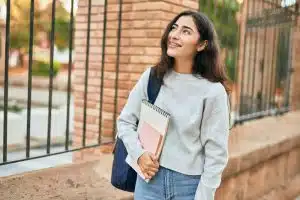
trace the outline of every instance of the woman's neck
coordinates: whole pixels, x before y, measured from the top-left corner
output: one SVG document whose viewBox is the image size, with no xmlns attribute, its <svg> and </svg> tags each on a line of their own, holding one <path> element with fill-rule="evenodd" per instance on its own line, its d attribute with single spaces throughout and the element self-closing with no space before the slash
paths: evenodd
<svg viewBox="0 0 300 200">
<path fill-rule="evenodd" d="M 176 59 L 175 58 L 174 66 L 174 70 L 179 73 L 187 74 L 191 74 L 192 72 L 192 67 L 193 63 L 192 60 Z"/>
</svg>

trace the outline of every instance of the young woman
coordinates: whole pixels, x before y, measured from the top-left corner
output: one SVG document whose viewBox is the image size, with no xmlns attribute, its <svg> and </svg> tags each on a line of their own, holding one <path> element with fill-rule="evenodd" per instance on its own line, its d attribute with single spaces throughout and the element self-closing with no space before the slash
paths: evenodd
<svg viewBox="0 0 300 200">
<path fill-rule="evenodd" d="M 131 92 L 127 102 L 117 121 L 118 134 L 124 143 L 129 154 L 140 166 L 144 175 L 151 180 L 148 183 L 138 176 L 134 196 L 134 200 L 213 200 L 216 189 L 220 186 L 222 172 L 226 165 L 228 160 L 229 111 L 228 104 L 228 88 L 226 84 L 227 80 L 224 67 L 221 63 L 218 40 L 213 24 L 203 13 L 191 11 L 185 11 L 176 16 L 168 25 L 162 37 L 161 44 L 162 56 L 155 68 L 156 75 L 164 81 L 154 104 L 171 114 L 171 119 L 161 155 L 159 159 L 144 150 L 138 141 L 136 123 L 139 118 L 140 108 L 142 99 L 147 99 L 147 87 L 150 68 L 145 71 Z"/>
</svg>

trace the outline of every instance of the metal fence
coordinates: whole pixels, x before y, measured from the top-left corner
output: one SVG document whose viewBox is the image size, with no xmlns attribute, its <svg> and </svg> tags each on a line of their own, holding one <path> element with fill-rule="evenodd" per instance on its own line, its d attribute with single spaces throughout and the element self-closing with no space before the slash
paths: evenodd
<svg viewBox="0 0 300 200">
<path fill-rule="evenodd" d="M 222 52 L 225 56 L 225 63 L 229 77 L 233 83 L 234 95 L 231 97 L 232 119 L 233 124 L 239 124 L 249 120 L 260 118 L 265 116 L 282 114 L 289 110 L 290 100 L 290 78 L 292 71 L 292 36 L 299 14 L 299 2 L 295 1 L 277 0 L 251 0 L 246 1 L 216 0 L 211 1 L 207 0 L 200 0 L 200 10 L 206 13 L 213 21 L 220 39 Z M 239 45 L 242 40 L 244 41 L 242 46 Z M 244 15 L 246 22 L 242 22 Z M 245 25 L 245 32 L 241 31 Z"/>
<path fill-rule="evenodd" d="M 297 18 L 299 15 L 298 5 L 296 1 L 287 5 L 287 1 L 271 0 L 252 0 L 248 2 L 247 13 L 246 32 L 244 36 L 243 59 L 241 70 L 240 86 L 241 86 L 238 116 L 235 121 L 237 123 L 270 115 L 277 115 L 289 111 L 290 103 L 290 81 L 292 69 L 292 50 L 293 43 L 292 39 L 293 29 L 297 23 Z"/>
<path fill-rule="evenodd" d="M 86 50 L 85 54 L 86 58 L 85 67 L 84 98 L 83 118 L 82 141 L 81 147 L 77 148 L 72 147 L 72 141 L 70 137 L 70 133 L 69 126 L 71 118 L 70 117 L 70 110 L 72 87 L 71 73 L 73 57 L 72 53 L 74 48 L 74 18 L 75 14 L 74 9 L 74 0 L 72 0 L 69 14 L 68 29 L 68 45 L 69 55 L 67 89 L 66 116 L 65 120 L 66 126 L 65 135 L 64 150 L 53 152 L 51 148 L 51 129 L 53 102 L 53 81 L 55 72 L 54 51 L 57 23 L 56 13 L 59 1 L 55 0 L 51 0 L 51 20 L 50 18 L 51 29 L 49 33 L 50 49 L 50 66 L 48 72 L 47 70 L 49 80 L 48 97 L 47 137 L 45 147 L 45 153 L 39 156 L 31 155 L 31 133 L 32 99 L 32 71 L 34 62 L 33 58 L 34 50 L 33 52 L 36 29 L 42 25 L 37 22 L 37 0 L 29 0 L 30 4 L 29 20 L 28 53 L 28 74 L 27 107 L 26 143 L 24 148 L 26 152 L 25 158 L 11 159 L 9 157 L 8 144 L 8 135 L 10 134 L 8 131 L 8 113 L 10 108 L 8 95 L 9 97 L 9 60 L 11 48 L 11 44 L 12 26 L 11 22 L 12 18 L 12 8 L 15 6 L 25 6 L 16 1 L 6 0 L 6 17 L 5 26 L 6 30 L 5 35 L 5 55 L 4 88 L 4 96 L 2 109 L 3 111 L 3 144 L 1 144 L 2 148 L 2 162 L 0 162 L 0 166 L 18 162 L 28 160 L 75 151 L 87 148 L 95 147 L 100 145 L 100 132 L 99 135 L 98 143 L 94 145 L 86 145 L 86 130 L 87 110 L 87 97 L 90 45 L 91 18 L 92 0 L 88 0 L 88 17 L 86 37 Z M 106 32 L 107 14 L 107 0 L 105 0 L 104 3 L 103 31 L 102 60 L 102 66 L 104 65 Z M 101 94 L 100 101 L 102 102 L 103 98 L 103 75 L 101 78 Z M 102 107 L 102 103 L 100 105 L 100 117 L 99 130 L 101 130 Z M 118 33 L 120 36 L 120 25 L 121 19 L 119 19 L 119 29 Z M 121 8 L 119 11 L 119 18 L 121 15 Z M 122 5 L 121 0 L 119 5 Z M 19 30 L 20 32 L 25 30 Z"/>
</svg>

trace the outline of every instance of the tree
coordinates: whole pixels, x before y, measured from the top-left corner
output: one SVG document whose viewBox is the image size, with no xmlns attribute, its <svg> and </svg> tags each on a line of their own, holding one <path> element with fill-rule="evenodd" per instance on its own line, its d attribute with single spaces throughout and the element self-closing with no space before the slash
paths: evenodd
<svg viewBox="0 0 300 200">
<path fill-rule="evenodd" d="M 60 50 L 62 50 L 68 47 L 70 34 L 69 33 L 70 15 L 63 6 L 60 0 L 56 2 L 55 21 L 55 43 L 56 47 Z M 47 19 L 43 20 L 51 23 L 52 19 L 52 4 L 48 4 L 48 6 L 45 10 L 44 17 Z M 51 30 L 51 25 L 48 29 L 48 33 L 50 34 Z M 73 37 L 73 36 L 74 35 L 70 36 Z"/>
<path fill-rule="evenodd" d="M 236 15 L 239 10 L 239 5 L 236 0 L 199 0 L 200 10 L 206 14 L 212 21 L 215 27 L 217 33 L 219 37 L 221 47 L 225 57 L 225 62 L 229 76 L 233 82 L 235 79 L 236 57 L 237 53 L 239 33 L 238 24 L 236 19 Z"/>
<path fill-rule="evenodd" d="M 10 38 L 10 42 L 11 48 L 18 49 L 24 52 L 28 52 L 29 47 L 30 31 L 30 0 L 15 0 L 11 2 L 11 13 Z M 68 47 L 69 28 L 69 14 L 62 5 L 60 1 L 56 2 L 55 35 L 55 39 L 54 43 L 59 49 L 63 49 Z M 50 39 L 51 26 L 52 18 L 52 5 L 51 3 L 43 10 L 39 4 L 39 1 L 35 0 L 34 23 L 34 34 L 33 32 L 34 40 L 34 44 L 38 44 L 38 33 L 44 32 L 48 34 Z"/>
<path fill-rule="evenodd" d="M 236 0 L 199 0 L 200 8 L 200 10 L 206 14 L 213 22 L 219 37 L 221 43 L 221 47 L 224 48 L 233 49 L 237 48 L 237 38 L 239 37 L 238 32 L 238 25 L 236 19 L 236 15 L 239 9 L 239 5 Z"/>
</svg>

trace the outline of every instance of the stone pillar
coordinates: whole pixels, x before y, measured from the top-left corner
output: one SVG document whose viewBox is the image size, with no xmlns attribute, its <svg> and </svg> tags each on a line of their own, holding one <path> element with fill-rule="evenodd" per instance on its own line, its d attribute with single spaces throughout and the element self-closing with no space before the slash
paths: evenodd
<svg viewBox="0 0 300 200">
<path fill-rule="evenodd" d="M 108 1 L 105 58 L 105 65 L 101 66 L 102 36 L 104 0 L 92 0 L 91 30 L 90 63 L 89 68 L 87 114 L 86 130 L 87 144 L 96 144 L 99 131 L 98 125 L 99 121 L 100 91 L 101 68 L 104 67 L 104 86 L 102 116 L 102 142 L 106 142 L 113 141 L 114 111 L 116 105 L 117 111 L 116 115 L 117 117 L 126 102 L 129 92 L 145 69 L 158 61 L 160 53 L 160 42 L 161 36 L 168 22 L 178 13 L 184 10 L 191 9 L 198 10 L 198 0 L 170 0 L 158 1 L 142 0 L 138 1 L 134 0 L 123 0 L 122 9 L 122 18 L 121 29 L 119 67 L 117 96 L 115 96 L 115 89 L 117 40 L 119 1 L 113 0 Z M 73 84 L 75 103 L 75 134 L 73 138 L 75 148 L 81 146 L 83 128 L 84 86 L 86 50 L 86 35 L 88 16 L 88 0 L 80 0 L 76 20 L 75 45 L 76 54 L 75 61 L 75 79 Z M 75 153 L 74 160 L 86 160 L 91 155 L 98 155 L 107 149 L 102 144 L 100 148 L 94 148 L 81 151 Z M 115 97 L 117 101 L 115 105 Z"/>
</svg>

